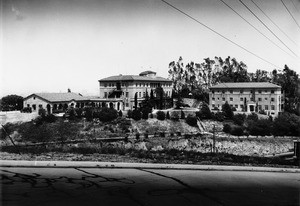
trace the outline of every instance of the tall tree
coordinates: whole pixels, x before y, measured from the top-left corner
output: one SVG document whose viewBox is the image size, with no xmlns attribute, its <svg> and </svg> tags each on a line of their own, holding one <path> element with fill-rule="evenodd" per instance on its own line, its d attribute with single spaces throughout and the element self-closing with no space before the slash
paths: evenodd
<svg viewBox="0 0 300 206">
<path fill-rule="evenodd" d="M 138 107 L 137 93 L 136 91 L 134 98 L 134 107 L 136 111 Z"/>
<path fill-rule="evenodd" d="M 22 96 L 14 95 L 6 95 L 8 96 L 4 96 L 1 100 L 1 110 L 5 111 L 20 110 L 23 108 L 23 98 Z"/>
</svg>

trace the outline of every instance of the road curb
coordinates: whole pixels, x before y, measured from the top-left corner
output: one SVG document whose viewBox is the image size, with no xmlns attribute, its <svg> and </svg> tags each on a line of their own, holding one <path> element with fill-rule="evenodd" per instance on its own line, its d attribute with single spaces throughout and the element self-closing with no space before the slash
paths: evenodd
<svg viewBox="0 0 300 206">
<path fill-rule="evenodd" d="M 42 168 L 109 168 L 114 169 L 112 168 L 121 169 L 155 169 L 186 170 L 193 170 L 216 171 L 241 171 L 264 172 L 273 172 L 296 173 L 300 173 L 300 169 L 294 168 L 287 168 L 265 167 L 241 166 L 234 166 L 212 165 L 202 165 L 180 164 L 166 164 L 144 163 L 134 163 L 112 162 L 98 162 L 76 161 L 27 161 L 5 160 L 0 160 L 0 167 L 19 167 Z"/>
</svg>

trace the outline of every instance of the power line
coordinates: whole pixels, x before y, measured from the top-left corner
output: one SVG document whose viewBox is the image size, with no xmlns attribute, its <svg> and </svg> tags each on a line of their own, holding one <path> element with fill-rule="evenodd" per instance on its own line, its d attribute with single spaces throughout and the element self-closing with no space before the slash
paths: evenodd
<svg viewBox="0 0 300 206">
<path fill-rule="evenodd" d="M 283 1 L 284 0 L 281 0 L 282 3 L 286 9 L 293 19 L 297 25 L 300 30 L 300 27 L 298 23 L 294 17 L 289 10 Z"/>
<path fill-rule="evenodd" d="M 247 52 L 258 58 L 267 63 L 278 68 L 282 68 L 278 66 L 261 57 L 256 54 L 252 52 L 240 45 L 231 40 L 218 32 L 206 25 L 193 17 L 181 10 L 164 0 L 160 0 L 163 2 L 174 9 L 178 11 L 189 18 L 203 26 L 211 31 L 216 34 L 220 36 L 228 41 L 233 44 L 237 46 Z"/>
<path fill-rule="evenodd" d="M 252 10 L 245 4 L 244 3 L 242 0 L 238 0 L 255 16 L 270 32 L 282 43 L 282 44 L 296 56 L 298 57 L 297 54 L 292 51 L 279 37 L 265 24 Z"/>
<path fill-rule="evenodd" d="M 290 0 L 297 11 L 299 12 L 298 8 L 296 6 L 293 1 L 294 0 Z"/>
<path fill-rule="evenodd" d="M 256 7 L 271 21 L 285 36 L 297 46 L 299 47 L 299 45 L 288 36 L 275 22 L 261 9 L 253 0 L 251 0 Z"/>
<path fill-rule="evenodd" d="M 242 16 L 235 10 L 232 7 L 222 0 L 219 0 L 234 12 L 241 18 L 246 22 L 253 28 L 267 39 L 273 44 L 277 47 L 283 51 L 287 54 L 291 56 L 291 57 L 295 57 L 293 56 L 289 53 L 276 44 L 276 43 L 269 38 L 259 30 L 252 24 Z"/>
</svg>

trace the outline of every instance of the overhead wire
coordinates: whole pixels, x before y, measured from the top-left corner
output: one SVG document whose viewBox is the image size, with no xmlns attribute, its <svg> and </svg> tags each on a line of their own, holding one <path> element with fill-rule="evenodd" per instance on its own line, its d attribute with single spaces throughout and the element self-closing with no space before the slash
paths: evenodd
<svg viewBox="0 0 300 206">
<path fill-rule="evenodd" d="M 297 25 L 300 30 L 300 27 L 298 23 L 292 14 L 287 7 L 283 1 L 284 0 L 281 0 L 282 3 L 290 15 L 293 19 Z"/>
<path fill-rule="evenodd" d="M 293 1 L 294 0 L 290 0 L 297 11 L 299 12 L 298 8 L 296 6 Z"/>
<path fill-rule="evenodd" d="M 274 45 L 287 54 L 292 57 L 295 57 L 293 56 L 289 53 L 283 49 L 279 46 L 277 44 L 264 34 L 252 24 L 246 19 L 235 10 L 228 4 L 224 1 L 222 0 L 218 0 L 220 1 L 224 4 L 234 12 L 241 18 L 246 22 L 253 28 L 262 35 Z"/>
<path fill-rule="evenodd" d="M 286 34 L 273 20 L 256 4 L 258 3 L 256 3 L 252 0 L 251 0 L 256 7 L 271 21 L 285 36 L 292 42 L 297 46 L 299 47 L 299 45 Z"/>
<path fill-rule="evenodd" d="M 296 56 L 298 57 L 298 55 L 291 50 L 276 34 L 260 19 L 245 3 L 241 0 L 238 1 L 243 4 L 247 9 L 251 13 L 257 18 L 255 19 L 258 19 L 265 27 L 266 28 L 279 40 L 282 44 Z"/>
<path fill-rule="evenodd" d="M 231 43 L 237 46 L 247 52 L 258 58 L 263 61 L 269 64 L 278 68 L 282 68 L 278 66 L 265 59 L 254 53 L 242 46 L 235 42 L 223 35 L 198 20 L 185 12 L 174 6 L 168 2 L 164 0 L 160 0 L 164 3 L 181 13 L 194 21 L 201 25 L 209 30 L 225 39 Z"/>
</svg>

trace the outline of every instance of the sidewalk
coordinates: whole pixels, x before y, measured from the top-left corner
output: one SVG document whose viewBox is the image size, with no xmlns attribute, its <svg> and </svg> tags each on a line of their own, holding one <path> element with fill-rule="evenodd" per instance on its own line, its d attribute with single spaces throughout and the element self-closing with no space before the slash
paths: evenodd
<svg viewBox="0 0 300 206">
<path fill-rule="evenodd" d="M 40 168 L 44 167 L 47 168 L 109 168 L 114 169 L 112 168 L 125 169 L 159 169 L 182 170 L 191 170 L 226 171 L 242 171 L 265 172 L 277 172 L 296 173 L 300 173 L 300 169 L 296 168 L 286 168 L 264 167 L 242 166 L 234 166 L 212 165 L 202 165 L 180 164 L 164 164 L 142 163 L 134 163 L 112 162 L 97 162 L 75 161 L 26 161 L 4 160 L 0 160 L 0 167 L 30 167 L 35 168 L 33 167 Z"/>
</svg>

